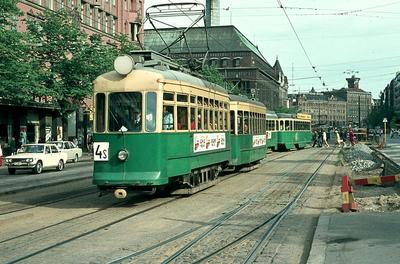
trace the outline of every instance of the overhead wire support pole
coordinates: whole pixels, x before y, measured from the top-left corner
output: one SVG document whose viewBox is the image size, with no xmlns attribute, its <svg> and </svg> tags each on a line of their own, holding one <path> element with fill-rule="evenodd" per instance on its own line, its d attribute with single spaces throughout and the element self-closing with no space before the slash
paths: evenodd
<svg viewBox="0 0 400 264">
<path fill-rule="evenodd" d="M 313 64 L 303 44 L 290 19 L 281 1 L 282 0 L 277 0 L 279 6 L 283 11 L 294 33 L 305 55 L 311 67 L 316 75 L 316 77 L 320 79 L 322 86 L 326 86 L 324 80 L 323 82 L 321 76 L 319 76 L 315 66 Z"/>
<path fill-rule="evenodd" d="M 170 1 L 170 4 L 164 4 L 154 5 L 150 7 L 146 10 L 146 16 L 149 20 L 154 29 L 160 37 L 164 43 L 166 47 L 159 51 L 161 53 L 168 49 L 168 54 L 172 53 L 171 52 L 171 47 L 183 39 L 186 43 L 187 48 L 188 44 L 185 35 L 187 31 L 197 24 L 200 20 L 204 18 L 205 14 L 204 9 L 204 5 L 196 2 L 174 3 Z M 185 16 L 189 18 L 192 22 L 189 26 L 185 28 L 175 40 L 169 44 L 165 41 L 161 34 L 157 29 L 153 21 L 169 26 L 176 29 L 178 28 L 176 27 L 157 19 L 158 18 L 179 17 L 177 16 Z M 190 16 L 198 16 L 195 20 L 191 19 Z M 177 8 L 171 8 L 175 6 Z M 188 48 L 188 49 L 190 53 L 190 49 Z"/>
</svg>

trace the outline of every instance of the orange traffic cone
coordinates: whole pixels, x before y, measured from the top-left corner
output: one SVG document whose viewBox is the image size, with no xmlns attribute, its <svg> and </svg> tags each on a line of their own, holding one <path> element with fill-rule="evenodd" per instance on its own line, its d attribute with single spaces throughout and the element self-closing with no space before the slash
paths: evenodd
<svg viewBox="0 0 400 264">
<path fill-rule="evenodd" d="M 358 207 L 354 199 L 353 191 L 353 187 L 352 187 L 350 182 L 349 181 L 349 177 L 347 176 L 342 176 L 342 186 L 341 190 L 342 194 L 342 202 L 343 200 L 342 207 L 342 212 L 357 211 L 358 211 Z"/>
</svg>

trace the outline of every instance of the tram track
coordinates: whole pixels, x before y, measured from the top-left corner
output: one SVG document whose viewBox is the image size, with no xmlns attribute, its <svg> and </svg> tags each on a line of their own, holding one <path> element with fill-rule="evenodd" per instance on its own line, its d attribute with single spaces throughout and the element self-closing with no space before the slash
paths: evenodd
<svg viewBox="0 0 400 264">
<path fill-rule="evenodd" d="M 59 194 L 56 195 L 60 197 L 50 197 L 50 199 L 46 198 L 48 197 L 43 198 L 48 200 L 34 202 L 36 201 L 28 201 L 33 204 L 29 205 L 21 206 L 20 202 L 15 202 L 7 204 L 0 205 L 0 216 L 31 209 L 42 206 L 54 204 L 60 202 L 85 196 L 93 194 L 99 192 L 95 186 L 90 186 L 90 187 L 79 189 L 81 190 L 75 190 Z M 22 202 L 25 203 L 27 202 Z"/>
<path fill-rule="evenodd" d="M 66 244 L 104 229 L 119 223 L 148 212 L 173 202 L 180 198 L 178 197 L 174 197 L 172 198 L 161 202 L 151 206 L 145 209 L 129 214 L 117 219 L 106 223 L 81 233 L 75 235 L 71 235 L 70 237 L 43 247 L 32 252 L 16 258 L 6 263 L 17 263 L 23 261 L 47 251 L 60 246 Z M 74 221 L 78 219 L 83 220 L 82 218 L 89 216 L 93 216 L 95 214 L 107 210 L 112 206 L 104 208 L 103 208 L 94 212 L 90 213 L 71 219 L 49 226 L 12 238 L 6 240 L 0 241 L 0 245 L 4 244 L 7 242 L 31 235 L 35 233 L 43 231 L 49 229 L 53 227 L 57 227 L 69 222 Z M 32 243 L 32 240 L 24 241 L 18 245 L 22 248 L 27 243 Z M 118 203 L 120 206 L 129 202 L 126 201 Z M 45 238 L 39 238 L 39 240 L 45 240 Z M 118 204 L 114 204 L 112 205 L 114 207 Z M 43 237 L 47 237 L 46 233 Z"/>
<path fill-rule="evenodd" d="M 236 207 L 225 213 L 221 216 L 208 221 L 209 228 L 203 232 L 199 233 L 195 238 L 185 245 L 172 255 L 163 261 L 162 263 L 171 263 L 179 257 L 184 253 L 190 248 L 201 240 L 218 229 L 228 221 L 238 214 L 243 210 L 255 203 L 263 196 L 272 197 L 270 202 L 274 203 L 273 199 L 281 196 L 283 194 L 277 195 L 270 193 L 265 193 L 269 189 L 274 189 L 272 184 L 268 182 L 261 190 L 247 198 L 246 201 L 241 203 L 239 207 Z M 121 263 L 127 260 L 131 260 L 135 258 L 160 248 L 170 243 L 175 242 L 184 237 L 194 234 L 205 226 L 199 226 L 190 229 L 149 247 L 141 250 L 113 260 L 109 264 Z M 282 172 L 282 176 L 289 175 L 298 166 L 296 165 Z M 291 153 L 287 153 L 266 161 L 265 163 L 268 163 L 277 160 L 286 156 Z M 229 178 L 236 176 L 242 172 L 240 172 L 233 175 L 229 175 Z M 272 183 L 273 185 L 279 184 L 278 180 Z M 319 150 L 317 154 L 320 152 Z"/>
<path fill-rule="evenodd" d="M 297 195 L 289 201 L 286 201 L 286 205 L 282 209 L 248 231 L 242 235 L 238 234 L 230 235 L 231 239 L 233 237 L 232 241 L 220 248 L 219 244 L 224 242 L 216 243 L 214 241 L 214 245 L 219 248 L 199 258 L 194 261 L 190 261 L 193 263 L 201 263 L 209 260 L 216 255 L 225 253 L 223 251 L 230 251 L 224 254 L 229 256 L 238 255 L 240 251 L 243 251 L 243 248 L 231 248 L 241 243 L 245 243 L 249 244 L 253 239 L 249 239 L 250 236 L 260 231 L 260 229 L 271 223 L 270 227 L 262 234 L 262 238 L 252 247 L 250 253 L 247 254 L 246 259 L 244 263 L 252 263 L 264 247 L 263 245 L 268 239 L 288 212 L 296 203 L 298 201 L 322 166 L 331 154 L 330 152 L 303 185 Z M 189 247 L 184 247 L 166 259 L 162 263 L 164 264 L 176 261 L 186 252 Z M 190 247 L 201 241 L 205 236 L 200 235 L 190 242 Z M 282 196 L 285 192 L 290 191 L 290 188 L 280 190 L 275 196 Z M 202 242 L 210 248 L 214 248 L 209 244 L 217 239 L 210 239 L 206 242 Z M 212 259 L 212 261 L 219 262 L 223 262 L 227 259 L 221 256 L 218 260 Z M 226 233 L 224 236 L 224 240 L 228 240 Z M 288 169 L 289 173 L 293 169 Z M 267 203 L 273 205 L 274 202 Z M 207 235 L 211 234 L 210 231 Z M 235 236 L 239 236 L 236 239 Z M 236 259 L 240 257 L 239 255 Z M 219 231 L 223 233 L 223 231 Z"/>
<path fill-rule="evenodd" d="M 110 208 L 121 207 L 130 203 L 130 201 L 124 201 L 119 203 L 115 203 L 109 206 L 97 210 L 52 224 L 29 232 L 5 239 L 0 241 L 0 248 L 9 245 L 11 242 L 17 251 L 20 248 L 24 248 L 27 243 L 31 243 L 37 240 L 42 242 L 47 241 L 47 237 L 58 230 L 71 230 L 71 227 L 80 225 L 76 222 L 85 223 L 90 222 L 89 216 L 93 219 L 102 217 L 95 217 L 98 213 L 104 212 L 110 215 L 115 215 L 110 211 Z M 55 248 L 61 246 L 109 227 L 150 211 L 156 209 L 180 199 L 182 196 L 177 196 L 168 199 L 166 202 L 164 198 L 158 203 L 147 208 L 103 224 L 84 232 L 79 232 L 74 235 L 70 235 L 70 237 L 43 246 L 27 254 L 15 258 L 7 263 L 16 263 L 20 262 Z M 63 201 L 74 198 L 78 198 L 80 195 L 72 195 L 72 196 L 60 198 L 52 201 L 47 201 L 33 205 L 28 208 L 15 209 L 13 212 L 9 211 L 3 213 L 3 215 L 10 214 L 14 212 L 19 212 L 25 210 L 32 209 L 39 206 Z M 243 173 L 244 172 L 238 172 L 222 177 L 221 181 L 224 181 Z M 274 161 L 288 155 L 289 154 L 284 154 L 267 161 L 266 162 Z M 180 237 L 181 237 L 194 232 L 198 229 L 196 229 L 185 231 L 185 234 L 181 234 Z M 230 213 L 222 216 L 223 219 L 235 214 L 235 209 Z M 216 218 L 216 223 L 222 219 Z M 176 237 L 170 241 L 180 238 Z M 81 194 L 82 196 L 88 194 Z"/>
</svg>

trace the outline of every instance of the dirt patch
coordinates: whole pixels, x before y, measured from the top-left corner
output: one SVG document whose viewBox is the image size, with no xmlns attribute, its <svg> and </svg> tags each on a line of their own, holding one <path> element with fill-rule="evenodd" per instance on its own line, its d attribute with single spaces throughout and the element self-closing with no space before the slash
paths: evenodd
<svg viewBox="0 0 400 264">
<path fill-rule="evenodd" d="M 354 196 L 360 211 L 369 212 L 400 212 L 400 186 L 398 183 L 390 186 L 377 186 L 373 185 L 369 186 L 354 186 Z M 343 149 L 340 156 L 342 160 L 342 163 L 348 172 L 348 175 L 353 179 L 358 179 L 382 175 L 383 168 L 382 164 L 368 147 L 362 144 L 358 144 L 353 147 L 347 149 Z"/>
</svg>

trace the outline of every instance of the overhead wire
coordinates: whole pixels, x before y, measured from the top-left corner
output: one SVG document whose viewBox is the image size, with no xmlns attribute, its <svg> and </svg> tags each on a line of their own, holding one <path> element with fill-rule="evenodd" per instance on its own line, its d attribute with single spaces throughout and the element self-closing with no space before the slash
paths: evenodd
<svg viewBox="0 0 400 264">
<path fill-rule="evenodd" d="M 318 73 L 315 66 L 313 64 L 298 34 L 285 9 L 281 1 L 282 0 L 277 0 L 278 3 L 280 7 L 283 11 L 294 33 L 305 55 L 311 67 L 315 74 L 321 82 L 321 85 L 324 86 L 326 85 L 322 78 Z"/>
</svg>

